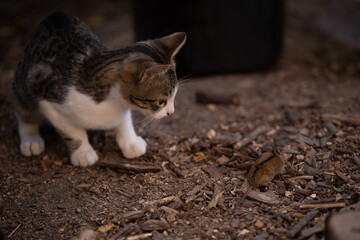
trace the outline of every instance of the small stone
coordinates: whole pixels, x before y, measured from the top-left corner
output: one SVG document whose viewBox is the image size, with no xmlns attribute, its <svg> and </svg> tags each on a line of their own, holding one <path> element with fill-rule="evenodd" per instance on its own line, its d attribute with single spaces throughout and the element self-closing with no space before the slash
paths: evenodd
<svg viewBox="0 0 360 240">
<path fill-rule="evenodd" d="M 214 138 L 216 135 L 216 133 L 214 129 L 211 129 L 207 134 L 207 138 L 210 139 Z"/>
<path fill-rule="evenodd" d="M 257 220 L 255 224 L 256 227 L 259 228 L 259 229 L 264 227 L 264 223 L 259 220 Z"/>
<path fill-rule="evenodd" d="M 296 155 L 296 159 L 300 160 L 304 160 L 305 156 L 304 158 L 304 155 Z"/>
<path fill-rule="evenodd" d="M 230 159 L 229 158 L 225 156 L 222 156 L 216 160 L 217 163 L 221 165 L 222 165 L 229 161 Z"/>
<path fill-rule="evenodd" d="M 238 219 L 232 219 L 230 223 L 230 225 L 234 228 L 238 228 L 240 225 L 240 220 Z"/>
<path fill-rule="evenodd" d="M 208 104 L 206 105 L 208 109 L 208 110 L 213 111 L 215 111 L 217 108 L 218 107 L 214 104 Z"/>
<path fill-rule="evenodd" d="M 62 161 L 55 160 L 54 163 L 54 165 L 58 166 L 62 166 L 63 162 L 62 164 Z"/>
</svg>

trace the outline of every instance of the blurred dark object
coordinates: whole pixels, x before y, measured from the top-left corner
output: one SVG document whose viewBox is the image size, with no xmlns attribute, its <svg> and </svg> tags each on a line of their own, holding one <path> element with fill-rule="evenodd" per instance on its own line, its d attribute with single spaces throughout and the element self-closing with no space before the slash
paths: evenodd
<svg viewBox="0 0 360 240">
<path fill-rule="evenodd" d="M 238 106 L 240 103 L 239 96 L 236 94 L 213 93 L 207 91 L 197 91 L 196 94 L 196 102 L 202 104 L 220 104 L 227 105 L 232 104 Z"/>
<path fill-rule="evenodd" d="M 264 69 L 274 64 L 281 53 L 284 19 L 284 0 L 234 0 L 230 1 L 204 0 L 175 0 L 171 1 L 167 0 L 148 1 L 144 0 L 134 0 L 134 8 L 135 28 L 137 40 L 144 40 L 163 36 L 178 31 L 183 31 L 187 33 L 188 41 L 177 57 L 177 69 L 180 74 L 199 74 L 222 73 L 251 71 Z"/>
</svg>

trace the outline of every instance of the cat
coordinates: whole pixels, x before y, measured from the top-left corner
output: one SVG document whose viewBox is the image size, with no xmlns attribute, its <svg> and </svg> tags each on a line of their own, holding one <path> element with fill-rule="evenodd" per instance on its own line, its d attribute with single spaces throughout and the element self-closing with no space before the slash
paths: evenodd
<svg viewBox="0 0 360 240">
<path fill-rule="evenodd" d="M 96 35 L 90 27 L 76 17 L 62 12 L 55 12 L 43 20 L 36 29 L 27 44 L 16 70 L 12 88 L 12 95 L 20 138 L 20 150 L 23 156 L 39 155 L 45 150 L 44 140 L 39 133 L 39 127 L 44 119 L 50 122 L 58 131 L 67 145 L 71 155 L 70 157 L 72 165 L 84 167 L 93 165 L 99 158 L 89 142 L 86 130 L 104 129 L 115 129 L 117 143 L 126 158 L 135 158 L 145 154 L 147 145 L 142 137 L 137 136 L 132 123 L 131 110 L 139 110 L 148 114 L 157 119 L 173 114 L 174 110 L 174 101 L 178 87 L 174 57 L 185 43 L 186 39 L 186 34 L 182 32 L 177 32 L 167 36 L 153 40 L 143 41 L 118 49 L 111 49 Z"/>
</svg>

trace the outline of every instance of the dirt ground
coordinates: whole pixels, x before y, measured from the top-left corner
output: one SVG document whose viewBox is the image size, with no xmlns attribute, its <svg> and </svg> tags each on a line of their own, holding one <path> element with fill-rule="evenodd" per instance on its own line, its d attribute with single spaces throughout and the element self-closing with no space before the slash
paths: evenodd
<svg viewBox="0 0 360 240">
<path fill-rule="evenodd" d="M 325 217 L 344 208 L 352 208 L 359 200 L 360 176 L 360 83 L 359 78 L 360 62 L 355 53 L 321 33 L 310 21 L 320 8 L 326 5 L 326 1 L 287 1 L 284 54 L 273 68 L 263 72 L 193 77 L 177 93 L 175 115 L 158 123 L 145 126 L 144 115 L 135 112 L 134 120 L 138 133 L 144 137 L 148 144 L 147 154 L 130 162 L 123 158 L 111 132 L 90 132 L 90 138 L 101 159 L 100 163 L 88 169 L 71 166 L 64 143 L 50 125 L 44 125 L 41 132 L 45 139 L 46 149 L 42 156 L 27 158 L 20 155 L 16 122 L 9 97 L 10 86 L 16 65 L 27 38 L 36 23 L 51 10 L 58 7 L 56 3 L 48 9 L 36 8 L 32 14 L 28 13 L 27 0 L 15 7 L 6 1 L 2 7 L 7 26 L 1 26 L 0 108 L 0 228 L 4 239 L 79 239 L 96 239 L 101 239 L 288 239 L 290 229 L 316 206 L 320 210 L 295 237 L 299 239 L 320 239 L 324 237 Z M 116 47 L 132 42 L 134 38 L 129 2 L 116 2 L 79 1 L 79 5 L 71 5 L 65 1 L 61 8 L 76 14 L 90 23 L 109 45 Z M 251 164 L 264 152 L 271 151 L 276 147 L 281 147 L 287 164 L 284 171 L 276 176 L 267 186 L 256 189 L 254 194 L 262 198 L 247 197 L 240 205 L 236 206 L 243 195 L 242 187 Z M 238 94 L 240 105 L 200 104 L 195 101 L 198 90 L 214 94 Z M 258 128 L 266 129 L 243 147 L 239 144 Z M 15 11 L 18 16 L 10 15 Z"/>
</svg>

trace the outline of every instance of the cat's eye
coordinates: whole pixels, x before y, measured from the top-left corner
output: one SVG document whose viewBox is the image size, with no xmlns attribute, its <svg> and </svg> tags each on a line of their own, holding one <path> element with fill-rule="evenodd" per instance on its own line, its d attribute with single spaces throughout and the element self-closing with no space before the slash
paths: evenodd
<svg viewBox="0 0 360 240">
<path fill-rule="evenodd" d="M 159 102 L 160 107 L 161 106 L 165 106 L 167 102 L 167 100 L 165 99 L 161 99 Z"/>
</svg>

